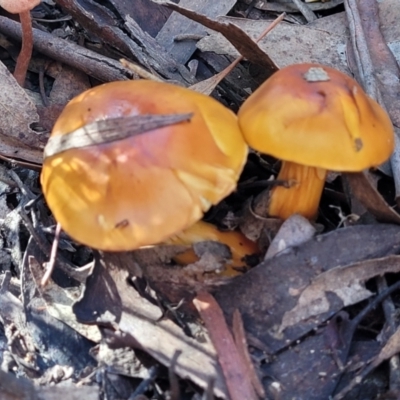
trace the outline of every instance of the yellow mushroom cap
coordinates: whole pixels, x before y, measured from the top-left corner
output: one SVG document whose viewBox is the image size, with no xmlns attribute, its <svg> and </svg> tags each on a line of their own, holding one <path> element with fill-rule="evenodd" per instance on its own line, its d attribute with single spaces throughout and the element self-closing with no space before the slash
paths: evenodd
<svg viewBox="0 0 400 400">
<path fill-rule="evenodd" d="M 111 251 L 124 251 L 160 242 L 192 224 L 201 218 L 204 212 L 234 190 L 247 156 L 247 148 L 237 123 L 237 118 L 231 111 L 212 98 L 174 85 L 149 81 L 110 82 L 89 90 L 75 98 L 67 105 L 54 126 L 52 136 L 64 135 L 93 122 L 110 118 L 150 114 L 159 115 L 193 113 L 190 121 L 164 127 L 114 142 L 81 148 L 70 149 L 46 158 L 43 164 L 41 183 L 46 200 L 57 221 L 72 238 L 94 248 Z"/>
<path fill-rule="evenodd" d="M 332 68 L 316 64 L 299 64 L 286 67 L 275 73 L 254 92 L 244 103 L 239 112 L 239 125 L 248 144 L 256 150 L 283 160 L 305 165 L 339 171 L 358 171 L 381 164 L 389 158 L 394 148 L 394 138 L 393 129 L 389 116 L 374 100 L 368 97 L 357 82 L 343 73 Z"/>
</svg>

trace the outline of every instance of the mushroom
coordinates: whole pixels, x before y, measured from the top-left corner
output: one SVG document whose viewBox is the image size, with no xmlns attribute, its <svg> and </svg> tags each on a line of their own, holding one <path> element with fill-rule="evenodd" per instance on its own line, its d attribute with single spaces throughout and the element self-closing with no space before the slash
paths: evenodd
<svg viewBox="0 0 400 400">
<path fill-rule="evenodd" d="M 22 32 L 22 45 L 21 50 L 17 59 L 16 66 L 14 72 L 14 76 L 20 86 L 23 86 L 31 57 L 33 48 L 33 38 L 32 25 L 30 11 L 32 9 L 40 3 L 40 0 L 0 0 L 0 6 L 10 13 L 13 14 L 19 14 Z"/>
<path fill-rule="evenodd" d="M 248 148 L 239 129 L 236 116 L 228 109 L 212 98 L 175 85 L 150 81 L 141 80 L 108 83 L 91 89 L 74 98 L 65 108 L 56 122 L 46 149 L 41 178 L 43 193 L 55 218 L 69 235 L 79 242 L 96 249 L 108 251 L 126 251 L 162 242 L 171 236 L 187 228 L 202 218 L 204 212 L 233 191 L 246 160 Z M 153 116 L 191 113 L 191 120 L 153 129 L 145 133 L 130 136 L 124 139 L 96 144 L 67 148 L 58 152 L 50 151 L 52 140 L 68 138 L 71 133 L 91 124 L 146 115 Z"/>
<path fill-rule="evenodd" d="M 246 266 L 245 257 L 259 253 L 259 249 L 256 243 L 250 240 L 240 232 L 236 231 L 220 231 L 212 224 L 203 221 L 199 221 L 188 228 L 168 238 L 164 243 L 178 245 L 190 245 L 205 241 L 212 241 L 221 243 L 229 247 L 231 254 L 231 258 L 225 265 L 223 276 L 233 276 L 238 274 L 238 270 Z M 199 260 L 193 249 L 191 249 L 174 257 L 174 261 L 182 265 L 194 263 Z"/>
<path fill-rule="evenodd" d="M 392 124 L 386 112 L 374 100 L 367 96 L 358 83 L 345 74 L 332 68 L 316 64 L 299 64 L 286 67 L 275 73 L 254 92 L 244 103 L 238 113 L 239 123 L 246 141 L 254 149 L 282 160 L 282 165 L 277 179 L 285 181 L 287 185 L 274 187 L 271 192 L 268 212 L 270 216 L 285 219 L 296 212 L 311 220 L 316 217 L 327 171 L 355 172 L 380 165 L 389 158 L 394 148 L 394 137 Z"/>
</svg>

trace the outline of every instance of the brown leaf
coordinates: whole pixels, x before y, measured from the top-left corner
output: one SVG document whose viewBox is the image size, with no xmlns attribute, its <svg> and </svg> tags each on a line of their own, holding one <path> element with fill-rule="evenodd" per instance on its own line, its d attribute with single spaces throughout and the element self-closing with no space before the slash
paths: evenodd
<svg viewBox="0 0 400 400">
<path fill-rule="evenodd" d="M 64 64 L 62 64 L 56 77 L 51 90 L 49 98 L 51 104 L 65 104 L 73 98 L 78 95 L 85 91 L 91 87 L 89 79 L 87 75 L 77 69 Z"/>
<path fill-rule="evenodd" d="M 343 178 L 348 182 L 351 192 L 361 203 L 378 221 L 383 222 L 400 224 L 400 215 L 393 210 L 386 202 L 376 189 L 372 186 L 364 172 L 358 173 L 346 173 L 342 174 Z"/>
</svg>

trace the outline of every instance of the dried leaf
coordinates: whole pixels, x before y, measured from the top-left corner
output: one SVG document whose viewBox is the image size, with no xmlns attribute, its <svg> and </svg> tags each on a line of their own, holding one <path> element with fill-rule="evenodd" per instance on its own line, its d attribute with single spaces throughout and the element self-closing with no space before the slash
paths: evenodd
<svg viewBox="0 0 400 400">
<path fill-rule="evenodd" d="M 170 366 L 176 350 L 180 349 L 182 353 L 175 365 L 175 372 L 180 376 L 190 379 L 202 388 L 207 387 L 209 380 L 214 378 L 214 393 L 226 399 L 227 393 L 221 371 L 216 361 L 216 354 L 207 336 L 203 334 L 201 339 L 197 340 L 188 336 L 174 323 L 167 319 L 161 319 L 162 311 L 138 293 L 129 282 L 127 268 L 129 264 L 134 262 L 131 258 L 130 253 L 111 253 L 101 260 L 96 254 L 93 274 L 89 277 L 83 299 L 75 305 L 74 310 L 79 321 L 91 324 L 95 323 L 112 328 L 106 332 L 109 341 L 113 347 L 124 347 L 128 345 L 141 348 L 164 365 Z"/>
<path fill-rule="evenodd" d="M 299 246 L 312 238 L 315 234 L 316 230 L 307 219 L 297 214 L 294 214 L 285 221 L 281 226 L 278 232 L 272 241 L 265 256 L 264 260 L 271 258 L 282 252 L 286 249 L 295 246 Z"/>
<path fill-rule="evenodd" d="M 398 94 L 400 90 L 400 69 L 395 56 L 396 48 L 392 52 L 387 43 L 389 35 L 385 35 L 384 27 L 390 27 L 384 16 L 379 13 L 378 3 L 374 0 L 369 0 L 359 3 L 350 1 L 346 3 L 346 9 L 349 21 L 350 30 L 352 34 L 351 39 L 352 48 L 349 52 L 350 58 L 354 60 L 354 69 L 367 93 L 376 100 L 386 109 L 392 120 L 397 138 L 395 142 L 395 150 L 390 161 L 396 189 L 396 198 L 400 203 L 400 100 Z M 398 2 L 387 0 L 385 2 L 386 7 L 392 6 L 390 14 L 400 16 L 400 8 Z M 400 41 L 400 33 L 397 29 L 397 41 Z M 395 20 L 392 20 L 394 27 L 398 25 Z M 400 53 L 396 57 L 400 59 Z M 386 24 L 382 26 L 384 20 Z"/>
<path fill-rule="evenodd" d="M 187 34 L 192 35 L 204 35 L 205 31 L 205 27 L 197 23 L 184 17 L 177 12 L 173 12 L 156 36 L 157 41 L 175 60 L 181 64 L 185 65 L 197 48 L 195 40 L 176 40 L 178 36 Z M 222 1 L 208 0 L 179 0 L 179 7 L 192 10 L 194 12 L 210 17 L 217 15 L 226 15 L 232 8 L 236 2 L 235 0 L 226 0 Z"/>
<path fill-rule="evenodd" d="M 296 63 L 311 62 L 319 63 L 336 68 L 344 72 L 349 74 L 345 53 L 345 49 L 346 37 L 322 30 L 310 28 L 306 26 L 285 23 L 283 22 L 276 27 L 267 37 L 260 41 L 259 46 L 264 52 L 268 54 L 275 64 L 280 68 Z M 202 51 L 213 51 L 219 54 L 225 54 L 236 57 L 238 53 L 232 45 L 218 33 L 210 32 L 210 35 L 200 40 L 197 44 L 198 48 Z M 225 24 L 234 26 L 242 30 L 254 40 L 258 37 L 268 22 L 263 20 L 257 21 L 253 20 L 228 17 L 222 17 L 217 20 Z"/>
<path fill-rule="evenodd" d="M 81 290 L 77 288 L 70 290 L 64 289 L 59 286 L 49 279 L 44 287 L 40 284 L 44 273 L 44 269 L 34 257 L 29 257 L 28 261 L 30 270 L 35 281 L 38 292 L 46 304 L 46 308 L 50 315 L 69 326 L 83 336 L 96 343 L 100 342 L 101 337 L 100 332 L 97 326 L 92 326 L 81 324 L 77 321 L 72 309 L 74 303 L 77 301 L 81 294 Z"/>
<path fill-rule="evenodd" d="M 73 98 L 78 95 L 90 88 L 91 86 L 88 76 L 84 73 L 74 68 L 64 64 L 62 64 L 53 84 L 52 89 L 50 93 L 49 99 L 51 104 L 64 105 Z"/>
<path fill-rule="evenodd" d="M 0 121 L 0 155 L 14 159 L 18 159 L 35 163 L 40 165 L 42 158 L 42 152 L 43 144 L 40 136 L 29 127 L 39 120 L 35 107 L 30 98 L 18 84 L 4 65 L 0 61 L 0 79 L 2 83 L 2 89 L 0 93 L 0 110 L 2 117 Z"/>
<path fill-rule="evenodd" d="M 364 172 L 358 173 L 347 173 L 343 174 L 343 178 L 348 182 L 352 195 L 356 197 L 361 203 L 378 221 L 383 222 L 400 224 L 400 215 L 393 210 L 386 202 L 376 189 L 372 186 Z"/>
<path fill-rule="evenodd" d="M 272 1 L 274 2 L 268 1 L 259 1 L 255 3 L 255 8 L 266 11 L 285 12 L 293 12 L 297 13 L 298 9 L 294 3 L 290 2 Z M 330 0 L 326 2 L 325 1 L 321 2 L 315 2 L 308 4 L 311 10 L 316 11 L 323 10 L 327 10 L 331 8 L 336 7 L 344 2 L 342 0 Z"/>
<path fill-rule="evenodd" d="M 363 380 L 369 373 L 383 362 L 391 358 L 400 352 L 400 327 L 394 333 L 388 340 L 377 356 L 371 360 L 367 360 L 371 362 L 363 364 L 365 367 L 362 372 L 353 378 L 351 382 L 334 397 L 333 400 L 340 400 L 344 398 L 346 394 L 350 392 L 350 390 L 360 384 Z"/>
<path fill-rule="evenodd" d="M 152 0 L 157 3 L 164 5 L 197 22 L 224 35 L 235 47 L 240 53 L 244 57 L 256 64 L 261 65 L 267 68 L 272 72 L 276 71 L 277 67 L 267 54 L 263 51 L 260 48 L 242 29 L 230 22 L 215 20 L 187 9 L 183 8 L 176 4 L 168 1 Z M 259 35 L 265 27 L 265 24 L 263 28 L 258 34 Z"/>
<path fill-rule="evenodd" d="M 222 311 L 212 295 L 206 292 L 199 292 L 193 302 L 199 312 L 206 326 L 217 353 L 219 362 L 223 371 L 231 400 L 257 400 L 258 398 L 252 385 L 250 376 L 241 355 L 236 347 L 233 337 L 225 321 Z"/>
<path fill-rule="evenodd" d="M 27 94 L 16 81 L 4 65 L 0 62 L 0 79 L 2 83 L 2 89 L 0 92 L 0 112 L 2 116 L 0 123 L 0 132 L 2 136 L 10 137 L 16 143 L 21 144 L 21 147 L 30 147 L 35 149 L 39 149 L 43 147 L 40 136 L 36 132 L 31 129 L 31 125 L 39 121 L 39 117 L 36 111 L 36 108 Z"/>
<path fill-rule="evenodd" d="M 273 353 L 290 343 L 298 339 L 317 326 L 343 307 L 343 301 L 335 294 L 329 295 L 329 311 L 301 322 L 288 328 L 282 333 L 279 329 L 284 315 L 296 306 L 299 298 L 304 289 L 322 273 L 336 267 L 347 265 L 396 253 L 400 250 L 400 227 L 393 225 L 378 224 L 371 225 L 347 227 L 322 235 L 317 236 L 300 246 L 289 249 L 279 256 L 271 258 L 225 285 L 216 289 L 214 293 L 228 320 L 232 317 L 234 310 L 239 309 L 245 323 L 246 331 L 261 341 Z M 383 271 L 375 271 L 379 274 Z"/>
<path fill-rule="evenodd" d="M 210 95 L 219 83 L 236 67 L 243 58 L 244 57 L 240 56 L 230 64 L 230 65 L 220 72 L 212 77 L 197 83 L 189 87 L 191 89 L 207 95 Z M 277 18 L 270 24 L 267 27 L 260 35 L 255 42 L 257 43 L 273 29 L 274 29 L 276 25 L 280 23 L 284 19 L 284 14 L 280 14 L 282 15 Z"/>
<path fill-rule="evenodd" d="M 344 307 L 357 303 L 369 297 L 374 294 L 365 288 L 365 282 L 373 277 L 380 276 L 386 273 L 396 273 L 400 271 L 400 256 L 390 256 L 388 257 L 368 260 L 344 266 L 339 266 L 323 273 L 319 275 L 303 290 L 298 298 L 296 306 L 284 314 L 281 325 L 278 332 L 282 332 L 289 327 L 295 325 L 301 321 L 328 312 L 334 313 L 338 308 L 332 309 L 330 298 L 327 297 L 327 293 L 336 295 Z M 293 292 L 298 289 L 293 288 Z"/>
</svg>

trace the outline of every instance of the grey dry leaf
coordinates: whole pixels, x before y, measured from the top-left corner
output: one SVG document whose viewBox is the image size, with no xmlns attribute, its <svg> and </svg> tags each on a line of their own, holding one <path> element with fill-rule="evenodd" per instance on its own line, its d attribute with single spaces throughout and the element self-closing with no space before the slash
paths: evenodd
<svg viewBox="0 0 400 400">
<path fill-rule="evenodd" d="M 276 0 L 274 1 L 257 1 L 254 7 L 260 10 L 278 12 L 299 12 L 296 4 L 291 1 L 284 1 Z M 327 10 L 333 8 L 343 3 L 343 0 L 334 0 L 324 1 L 314 0 L 310 0 L 305 2 L 309 3 L 308 6 L 312 11 Z M 250 4 L 252 0 L 247 0 L 246 3 Z"/>
<path fill-rule="evenodd" d="M 344 307 L 355 304 L 374 294 L 365 288 L 365 282 L 373 277 L 383 275 L 387 273 L 396 273 L 400 271 L 400 256 L 395 255 L 382 258 L 367 260 L 344 266 L 338 266 L 319 275 L 304 289 L 298 299 L 296 306 L 284 314 L 279 330 L 282 333 L 285 329 L 311 317 L 327 312 L 330 308 L 330 303 L 326 293 L 334 293 L 342 302 Z"/>
<path fill-rule="evenodd" d="M 159 44 L 171 55 L 173 59 L 182 64 L 186 64 L 190 57 L 196 49 L 195 41 L 179 41 L 175 40 L 176 36 L 188 34 L 193 35 L 199 34 L 204 36 L 205 32 L 205 27 L 193 21 L 186 18 L 178 13 L 173 12 L 157 34 L 156 39 Z M 232 9 L 236 2 L 235 0 L 213 1 L 215 0 L 179 0 L 179 7 L 190 9 L 197 13 L 212 17 L 216 15 L 226 15 Z"/>
<path fill-rule="evenodd" d="M 254 63 L 269 69 L 272 73 L 276 71 L 277 67 L 266 52 L 262 50 L 256 42 L 251 38 L 239 27 L 232 23 L 230 19 L 212 19 L 206 16 L 184 8 L 176 4 L 169 1 L 152 0 L 158 4 L 164 5 L 197 22 L 210 29 L 220 32 L 239 51 L 241 55 Z M 265 24 L 262 29 L 256 34 L 257 38 L 265 28 Z"/>
<path fill-rule="evenodd" d="M 340 35 L 322 30 L 314 29 L 301 25 L 288 24 L 283 22 L 278 25 L 274 30 L 269 33 L 267 37 L 260 41 L 259 46 L 263 51 L 267 53 L 276 65 L 280 68 L 293 64 L 307 62 L 312 62 L 319 63 L 333 67 L 349 74 L 345 53 L 346 36 Z M 210 35 L 202 39 L 197 43 L 197 47 L 202 51 L 211 51 L 221 54 L 226 54 L 232 56 L 237 56 L 238 52 L 221 34 L 210 31 Z M 271 22 L 263 20 L 258 21 L 228 17 L 221 17 L 217 20 L 222 23 L 235 25 L 245 32 L 253 39 L 257 38 L 262 31 Z"/>
<path fill-rule="evenodd" d="M 30 270 L 36 283 L 36 287 L 40 295 L 46 304 L 46 308 L 50 315 L 69 326 L 83 336 L 96 343 L 100 342 L 101 336 L 98 326 L 92 325 L 86 325 L 78 322 L 72 308 L 73 304 L 77 301 L 81 290 L 77 289 L 73 292 L 72 290 L 65 289 L 57 285 L 50 278 L 44 287 L 40 284 L 45 270 L 40 266 L 38 262 L 34 257 L 30 256 L 28 261 Z"/>
<path fill-rule="evenodd" d="M 180 327 L 170 320 L 162 318 L 163 314 L 160 308 L 142 296 L 129 282 L 129 274 L 124 268 L 130 269 L 133 261 L 130 253 L 104 253 L 100 255 L 95 253 L 94 269 L 92 274 L 87 281 L 87 285 L 83 298 L 74 305 L 74 311 L 80 321 L 91 324 L 112 325 L 113 329 L 102 330 L 112 348 L 138 346 L 161 363 L 169 367 L 178 348 L 182 353 L 177 360 L 174 371 L 177 375 L 190 380 L 201 387 L 206 388 L 211 378 L 214 380 L 214 394 L 223 398 L 228 398 L 222 373 L 217 361 L 216 353 L 206 333 L 203 334 L 201 339 L 187 336 Z"/>
<path fill-rule="evenodd" d="M 30 145 L 37 142 L 37 138 L 38 134 L 30 128 L 31 124 L 39 121 L 39 117 L 36 111 L 36 107 L 24 90 L 15 80 L 4 64 L 0 63 L 0 80 L 2 83 L 2 89 L 0 92 L 0 110 L 2 117 L 0 121 L 0 131 L 2 135 L 9 136 L 21 142 L 22 145 Z"/>
<path fill-rule="evenodd" d="M 312 238 L 315 234 L 316 230 L 312 224 L 305 218 L 298 214 L 294 214 L 287 219 L 281 226 L 278 232 L 271 243 L 264 258 L 264 260 L 274 257 L 288 248 L 301 245 Z"/>
<path fill-rule="evenodd" d="M 259 45 L 280 68 L 291 64 L 305 62 L 315 62 L 334 67 L 346 73 L 350 73 L 345 53 L 348 36 L 347 21 L 344 12 L 321 18 L 306 26 L 286 23 L 279 24 Z M 400 60 L 400 24 L 396 23 L 400 15 L 400 8 L 397 0 L 382 0 L 379 4 L 381 27 L 382 32 L 388 45 L 399 63 Z M 237 52 L 231 44 L 218 33 L 210 31 L 210 35 L 200 40 L 197 45 L 201 51 L 213 51 L 220 54 L 226 54 L 237 57 Z M 218 21 L 228 21 L 238 26 L 253 38 L 257 37 L 269 21 L 260 21 L 222 17 Z"/>
</svg>

